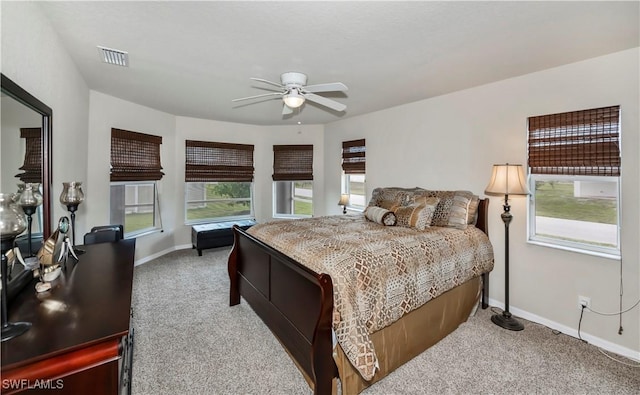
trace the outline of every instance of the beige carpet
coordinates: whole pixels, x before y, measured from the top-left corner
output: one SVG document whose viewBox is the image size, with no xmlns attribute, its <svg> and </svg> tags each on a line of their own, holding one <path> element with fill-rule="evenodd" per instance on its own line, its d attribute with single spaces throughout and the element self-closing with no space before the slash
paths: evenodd
<svg viewBox="0 0 640 395">
<path fill-rule="evenodd" d="M 245 302 L 238 306 L 228 307 L 228 280 L 226 262 L 229 248 L 204 250 L 202 258 L 193 250 L 177 251 L 135 268 L 133 297 L 135 340 L 133 372 L 133 394 L 311 394 L 310 390 L 294 365 L 271 333 Z M 491 323 L 489 310 L 479 310 L 477 314 L 442 341 L 367 390 L 363 394 L 629 394 L 640 394 L 640 369 L 619 364 L 603 356 L 597 348 L 539 325 L 525 321 L 525 330 L 521 332 L 506 331 Z"/>
</svg>

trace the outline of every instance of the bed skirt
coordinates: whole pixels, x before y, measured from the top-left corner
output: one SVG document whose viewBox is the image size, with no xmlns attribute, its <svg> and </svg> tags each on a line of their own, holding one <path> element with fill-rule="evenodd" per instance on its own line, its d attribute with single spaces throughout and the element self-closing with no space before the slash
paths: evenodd
<svg viewBox="0 0 640 395">
<path fill-rule="evenodd" d="M 334 357 L 339 373 L 343 395 L 357 394 L 429 348 L 455 330 L 461 323 L 465 322 L 470 315 L 478 305 L 481 289 L 481 277 L 476 277 L 428 302 L 419 308 L 409 313 L 394 323 L 371 335 L 378 359 L 380 368 L 371 381 L 365 381 L 349 361 L 339 345 L 335 348 Z"/>
</svg>

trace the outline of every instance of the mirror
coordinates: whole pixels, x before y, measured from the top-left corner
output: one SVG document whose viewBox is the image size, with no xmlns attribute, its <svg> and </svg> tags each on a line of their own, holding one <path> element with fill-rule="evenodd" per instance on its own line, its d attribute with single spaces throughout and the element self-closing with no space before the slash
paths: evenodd
<svg viewBox="0 0 640 395">
<path fill-rule="evenodd" d="M 0 191 L 4 193 L 18 192 L 18 184 L 25 182 L 40 182 L 43 201 L 37 212 L 33 215 L 32 234 L 41 234 L 44 241 L 51 235 L 51 167 L 51 141 L 52 131 L 51 126 L 52 110 L 3 74 L 1 74 L 1 123 L 0 138 L 1 158 Z M 40 141 L 41 145 L 41 150 L 34 149 Z M 27 165 L 25 158 L 26 153 L 30 154 Z M 34 243 L 34 248 L 39 248 L 40 243 Z M 38 169 L 38 158 L 40 165 Z"/>
</svg>

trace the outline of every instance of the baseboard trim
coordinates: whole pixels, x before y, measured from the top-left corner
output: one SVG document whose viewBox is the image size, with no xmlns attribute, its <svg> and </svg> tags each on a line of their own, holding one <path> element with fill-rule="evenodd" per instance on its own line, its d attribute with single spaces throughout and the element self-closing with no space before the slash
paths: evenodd
<svg viewBox="0 0 640 395">
<path fill-rule="evenodd" d="M 609 341 L 587 333 L 581 330 L 580 335 L 581 338 L 591 344 L 604 350 L 623 356 L 632 360 L 640 362 L 640 352 L 619 345 Z M 578 339 L 578 330 L 567 326 L 545 318 L 514 307 L 510 306 L 510 311 L 513 315 L 545 326 L 551 329 L 553 329 Z M 490 298 L 489 301 L 490 306 L 494 306 L 503 309 L 505 304 Z"/>
<path fill-rule="evenodd" d="M 160 257 L 169 253 L 179 250 L 192 248 L 192 244 L 183 244 L 185 245 L 180 245 L 169 248 L 145 257 L 135 261 L 133 266 L 138 266 Z"/>
</svg>

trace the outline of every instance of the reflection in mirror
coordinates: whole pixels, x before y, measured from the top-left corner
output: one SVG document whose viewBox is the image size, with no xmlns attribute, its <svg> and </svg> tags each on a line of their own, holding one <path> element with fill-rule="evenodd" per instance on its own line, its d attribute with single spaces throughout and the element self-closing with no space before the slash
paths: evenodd
<svg viewBox="0 0 640 395">
<path fill-rule="evenodd" d="M 51 235 L 51 139 L 52 132 L 51 127 L 52 109 L 46 105 L 4 75 L 0 73 L 1 80 L 0 113 L 0 193 L 16 193 L 24 183 L 39 183 L 43 200 L 33 215 L 32 234 L 40 237 L 32 237 L 32 248 L 37 250 L 43 241 Z M 7 278 L 7 300 L 11 301 L 16 294 L 33 279 L 31 271 L 16 263 Z M 15 240 L 24 256 L 29 256 L 29 241 L 27 235 L 21 235 Z"/>
<path fill-rule="evenodd" d="M 21 188 L 20 184 L 29 183 L 42 183 L 42 128 L 42 115 L 3 93 L 1 97 L 1 130 L 0 139 L 1 155 L 0 192 L 5 193 L 15 193 Z M 42 207 L 40 205 L 33 216 L 32 229 L 33 234 L 42 233 L 43 225 Z"/>
<path fill-rule="evenodd" d="M 0 133 L 0 193 L 15 193 L 26 183 L 39 183 L 43 201 L 33 216 L 32 233 L 38 236 L 37 241 L 34 237 L 33 248 L 37 250 L 42 240 L 48 238 L 51 233 L 51 201 L 50 197 L 51 185 L 51 125 L 52 109 L 47 106 L 3 74 L 1 74 L 0 119 L 1 128 Z M 27 238 L 24 234 L 17 239 L 24 239 L 25 243 L 19 242 L 18 245 L 27 252 Z"/>
</svg>

